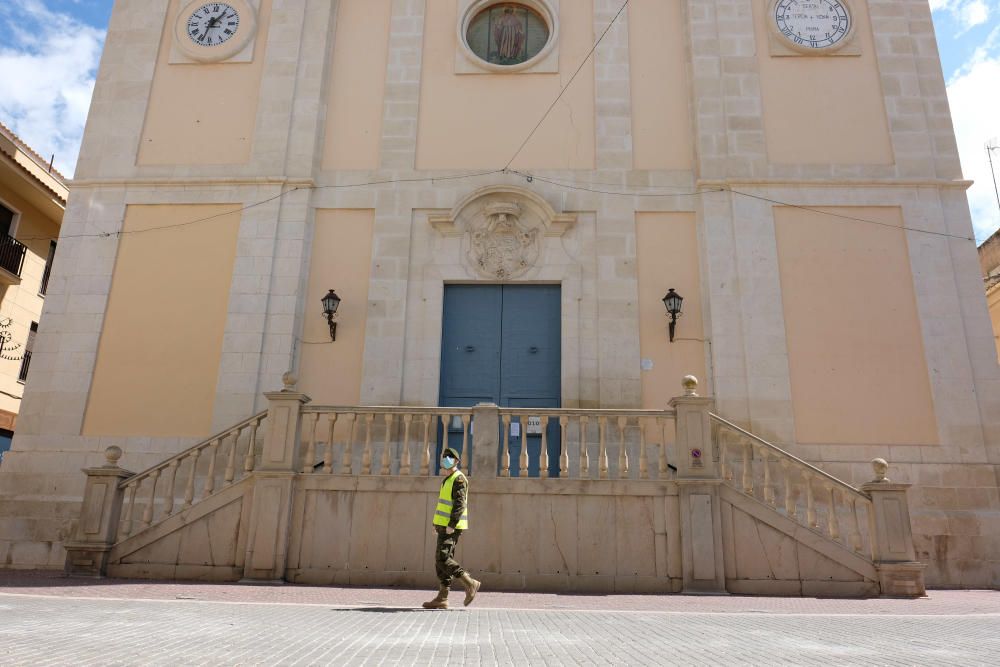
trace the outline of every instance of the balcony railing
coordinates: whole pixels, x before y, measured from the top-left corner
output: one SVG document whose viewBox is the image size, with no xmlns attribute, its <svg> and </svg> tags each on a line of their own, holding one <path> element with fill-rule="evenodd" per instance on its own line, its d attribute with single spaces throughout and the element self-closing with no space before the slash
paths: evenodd
<svg viewBox="0 0 1000 667">
<path fill-rule="evenodd" d="M 10 236 L 0 235 L 0 268 L 15 276 L 20 277 L 26 252 L 26 246 Z"/>
</svg>

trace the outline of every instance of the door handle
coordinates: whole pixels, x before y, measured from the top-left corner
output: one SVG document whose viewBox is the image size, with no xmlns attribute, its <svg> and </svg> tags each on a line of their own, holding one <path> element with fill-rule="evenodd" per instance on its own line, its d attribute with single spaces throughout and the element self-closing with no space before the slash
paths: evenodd
<svg viewBox="0 0 1000 667">
<path fill-rule="evenodd" d="M 539 350 L 539 348 L 535 346 L 531 346 L 530 348 L 529 346 L 529 352 L 532 354 L 537 354 Z"/>
<path fill-rule="evenodd" d="M 466 347 L 465 345 L 465 351 L 470 353 L 475 351 L 475 347 L 471 345 L 467 345 Z"/>
</svg>

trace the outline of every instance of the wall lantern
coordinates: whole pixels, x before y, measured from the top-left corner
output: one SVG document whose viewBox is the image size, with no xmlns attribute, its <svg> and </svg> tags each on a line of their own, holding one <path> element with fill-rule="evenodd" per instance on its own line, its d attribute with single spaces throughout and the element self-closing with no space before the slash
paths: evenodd
<svg viewBox="0 0 1000 667">
<path fill-rule="evenodd" d="M 329 325 L 330 334 L 332 342 L 336 340 L 336 333 L 337 323 L 335 320 L 339 306 L 341 302 L 341 298 L 331 289 L 322 299 L 323 309 L 323 313 L 326 317 Z"/>
<path fill-rule="evenodd" d="M 670 288 L 667 294 L 663 299 L 667 314 L 670 319 L 669 324 L 669 336 L 670 342 L 674 342 L 676 321 L 682 314 L 682 309 L 683 297 L 675 292 L 674 288 Z"/>
</svg>

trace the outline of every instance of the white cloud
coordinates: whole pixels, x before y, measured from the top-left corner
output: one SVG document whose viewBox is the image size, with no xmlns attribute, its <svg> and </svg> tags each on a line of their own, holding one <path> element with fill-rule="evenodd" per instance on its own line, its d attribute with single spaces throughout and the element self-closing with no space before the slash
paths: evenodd
<svg viewBox="0 0 1000 667">
<path fill-rule="evenodd" d="M 959 151 L 965 177 L 974 180 L 975 184 L 968 193 L 976 235 L 982 241 L 1000 227 L 1000 214 L 993 186 L 993 179 L 985 146 L 987 142 L 1000 143 L 1000 115 L 996 112 L 1000 107 L 1000 48 L 1000 27 L 994 29 L 986 41 L 958 71 L 948 84 L 948 93 Z M 1000 178 L 1000 151 L 993 151 L 994 166 Z"/>
<path fill-rule="evenodd" d="M 0 119 L 45 158 L 55 153 L 55 166 L 69 176 L 75 167 L 104 39 L 105 32 L 82 23 L 68 15 L 48 10 L 41 0 L 20 0 L 16 3 L 0 2 L 0 30 L 7 36 L 0 48 Z"/>
<path fill-rule="evenodd" d="M 949 13 L 960 28 L 959 35 L 977 26 L 985 23 L 989 20 L 991 13 L 990 5 L 984 0 L 930 0 L 930 7 L 932 11 Z"/>
</svg>

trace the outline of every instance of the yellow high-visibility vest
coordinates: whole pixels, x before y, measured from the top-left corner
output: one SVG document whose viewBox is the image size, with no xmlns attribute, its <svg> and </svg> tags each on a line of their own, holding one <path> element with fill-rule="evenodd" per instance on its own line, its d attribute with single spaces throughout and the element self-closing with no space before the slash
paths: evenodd
<svg viewBox="0 0 1000 667">
<path fill-rule="evenodd" d="M 464 474 L 460 471 L 456 471 L 445 480 L 441 486 L 440 492 L 433 519 L 433 525 L 447 527 L 451 520 L 453 504 L 452 495 L 452 490 L 455 480 L 460 477 L 465 478 Z M 464 530 L 468 529 L 468 501 L 464 512 L 457 524 L 456 530 Z"/>
</svg>

